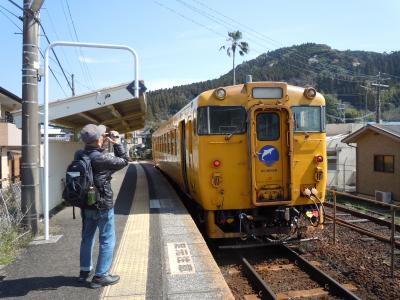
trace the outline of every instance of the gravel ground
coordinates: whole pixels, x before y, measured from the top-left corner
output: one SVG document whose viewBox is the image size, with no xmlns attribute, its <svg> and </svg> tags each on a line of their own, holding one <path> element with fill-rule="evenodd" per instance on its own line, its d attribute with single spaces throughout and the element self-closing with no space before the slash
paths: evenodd
<svg viewBox="0 0 400 300">
<path fill-rule="evenodd" d="M 342 226 L 337 226 L 337 242 L 334 246 L 332 239 L 332 225 L 330 224 L 309 233 L 309 237 L 315 237 L 319 239 L 299 245 L 298 249 L 308 261 L 318 261 L 318 267 L 341 283 L 349 283 L 357 287 L 355 293 L 362 299 L 400 299 L 400 290 L 400 251 L 396 249 L 395 264 L 395 279 L 390 278 L 390 245 L 374 240 Z M 276 293 L 291 290 L 299 290 L 317 287 L 319 286 L 299 269 L 295 268 L 272 271 L 266 269 L 268 265 L 289 264 L 289 261 L 279 260 L 270 248 L 262 248 L 243 251 L 235 251 L 230 254 L 225 251 L 215 251 L 214 255 L 230 288 L 237 299 L 246 299 L 245 296 L 256 294 L 256 289 L 250 287 L 246 276 L 242 274 L 242 267 L 238 262 L 238 256 L 244 255 L 255 267 Z M 386 234 L 390 231 L 386 229 L 379 230 L 379 226 L 366 222 L 363 227 L 370 229 L 373 228 Z M 334 299 L 329 296 L 319 299 Z"/>
<path fill-rule="evenodd" d="M 364 299 L 399 299 L 400 291 L 400 273 L 398 269 L 400 265 L 399 251 L 396 249 L 395 272 L 395 279 L 390 278 L 390 246 L 379 241 L 366 239 L 366 236 L 360 234 L 347 228 L 337 226 L 337 242 L 334 246 L 332 238 L 332 225 L 325 225 L 323 229 L 314 232 L 312 236 L 317 236 L 319 240 L 301 246 L 302 251 L 308 254 L 307 259 L 316 259 L 322 262 L 321 269 L 329 273 L 333 270 L 337 273 L 341 273 L 347 280 L 356 284 L 361 289 L 356 293 Z M 369 228 L 377 225 L 372 225 L 368 223 L 370 227 L 366 223 L 365 227 Z"/>
<path fill-rule="evenodd" d="M 308 275 L 287 259 L 283 258 L 274 248 L 262 248 L 243 251 L 223 252 L 214 252 L 215 257 L 229 286 L 236 299 L 245 299 L 252 294 L 253 298 L 257 293 L 257 289 L 250 286 L 247 277 L 243 271 L 244 269 L 240 263 L 240 256 L 246 257 L 249 262 L 257 271 L 264 280 L 265 280 L 275 293 L 279 293 L 300 290 L 307 290 L 322 287 L 308 276 Z M 333 296 L 329 295 L 319 297 L 318 299 L 340 299 Z M 345 279 L 344 283 L 349 282 Z"/>
</svg>

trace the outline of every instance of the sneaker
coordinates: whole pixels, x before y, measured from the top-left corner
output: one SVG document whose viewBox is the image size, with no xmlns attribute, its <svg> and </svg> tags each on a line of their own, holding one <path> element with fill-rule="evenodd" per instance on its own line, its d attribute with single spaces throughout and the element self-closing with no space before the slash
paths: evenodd
<svg viewBox="0 0 400 300">
<path fill-rule="evenodd" d="M 89 271 L 80 271 L 79 278 L 78 277 L 78 282 L 86 282 L 87 279 L 93 274 L 93 270 Z"/>
<path fill-rule="evenodd" d="M 94 276 L 91 282 L 90 287 L 94 289 L 99 288 L 103 286 L 113 285 L 119 282 L 121 276 L 108 274 L 109 275 L 101 276 Z"/>
</svg>

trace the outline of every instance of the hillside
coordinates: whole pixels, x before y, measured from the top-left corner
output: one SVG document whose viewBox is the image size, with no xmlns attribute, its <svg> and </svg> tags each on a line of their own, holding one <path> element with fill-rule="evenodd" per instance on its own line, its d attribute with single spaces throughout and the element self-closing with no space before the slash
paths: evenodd
<svg viewBox="0 0 400 300">
<path fill-rule="evenodd" d="M 291 84 L 302 86 L 313 86 L 327 98 L 327 116 L 328 122 L 340 122 L 337 106 L 340 101 L 346 104 L 346 120 L 351 121 L 356 121 L 367 113 L 369 120 L 374 120 L 374 116 L 376 93 L 376 88 L 372 87 L 371 83 L 376 82 L 378 72 L 392 74 L 391 78 L 381 82 L 391 87 L 381 92 L 383 119 L 387 121 L 400 120 L 400 50 L 389 54 L 361 51 L 341 51 L 333 49 L 326 45 L 308 43 L 302 45 L 283 48 L 263 54 L 252 60 L 242 63 L 236 67 L 237 82 L 244 82 L 246 74 L 251 74 L 254 81 L 285 81 Z M 148 116 L 149 125 L 153 126 L 172 115 L 201 92 L 209 89 L 232 84 L 232 70 L 230 72 L 216 79 L 179 86 L 167 89 L 152 91 L 148 93 Z M 382 78 L 391 77 L 383 73 Z M 368 112 L 365 111 L 366 99 Z M 370 88 L 365 89 L 362 85 Z"/>
</svg>

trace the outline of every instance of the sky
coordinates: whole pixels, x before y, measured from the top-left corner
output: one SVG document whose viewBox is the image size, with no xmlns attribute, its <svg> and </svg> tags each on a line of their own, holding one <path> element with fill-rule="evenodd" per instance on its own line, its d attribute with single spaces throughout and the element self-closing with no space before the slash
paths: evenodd
<svg viewBox="0 0 400 300">
<path fill-rule="evenodd" d="M 400 0 L 338 0 L 332 1 L 310 0 L 249 0 L 245 1 L 229 0 L 62 0 L 45 0 L 40 14 L 41 22 L 50 41 L 73 41 L 127 45 L 135 49 L 139 56 L 139 75 L 149 90 L 163 88 L 216 78 L 230 71 L 233 62 L 220 47 L 226 44 L 227 33 L 236 30 L 243 31 L 243 40 L 249 42 L 250 52 L 245 56 L 237 59 L 237 63 L 255 58 L 261 54 L 279 48 L 310 42 L 326 44 L 338 50 L 362 50 L 388 53 L 400 50 Z M 55 51 L 68 78 L 74 73 L 76 93 L 79 94 L 134 80 L 134 67 L 132 56 L 125 51 L 104 49 L 81 49 L 57 47 Z M 21 97 L 22 33 L 22 22 L 15 16 L 21 16 L 22 12 L 8 0 L 0 0 L 0 44 L 2 48 L 0 58 L 0 86 Z M 54 78 L 50 77 L 50 97 L 51 101 L 71 96 L 71 89 L 53 57 L 50 64 L 60 84 Z M 43 53 L 48 45 L 43 33 L 40 37 L 40 47 Z M 39 86 L 39 102 L 43 101 L 43 79 Z M 22 6 L 23 0 L 12 0 Z"/>
</svg>

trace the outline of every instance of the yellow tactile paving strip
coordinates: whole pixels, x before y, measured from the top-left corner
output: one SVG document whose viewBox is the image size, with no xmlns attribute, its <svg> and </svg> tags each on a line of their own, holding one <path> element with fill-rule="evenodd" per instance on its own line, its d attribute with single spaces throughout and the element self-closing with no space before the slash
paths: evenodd
<svg viewBox="0 0 400 300">
<path fill-rule="evenodd" d="M 101 299 L 113 298 L 114 299 L 146 299 L 146 293 L 149 241 L 149 199 L 147 179 L 143 169 L 139 164 L 135 163 L 137 171 L 137 178 L 136 189 L 130 213 L 128 217 L 121 241 L 117 252 L 115 258 L 114 264 L 111 271 L 112 274 L 120 275 L 121 279 L 119 283 L 115 285 L 106 287 L 101 295 Z"/>
</svg>

